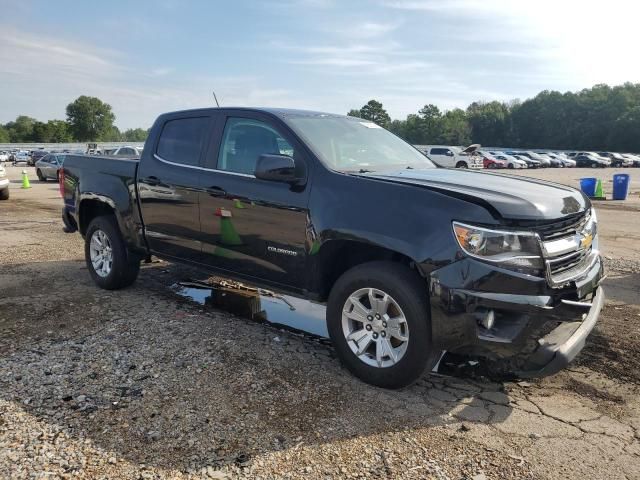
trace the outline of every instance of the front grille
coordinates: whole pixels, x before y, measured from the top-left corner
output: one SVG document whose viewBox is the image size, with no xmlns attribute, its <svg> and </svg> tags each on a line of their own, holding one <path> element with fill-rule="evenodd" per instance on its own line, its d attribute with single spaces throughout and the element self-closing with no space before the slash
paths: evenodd
<svg viewBox="0 0 640 480">
<path fill-rule="evenodd" d="M 538 233 L 543 241 L 552 240 L 573 235 L 581 231 L 589 220 L 590 216 L 588 212 L 583 212 L 566 218 L 561 220 L 547 223 L 539 223 L 532 225 L 533 229 Z"/>
<path fill-rule="evenodd" d="M 553 258 L 549 258 L 550 271 L 553 276 L 581 265 L 585 258 L 589 256 L 593 248 L 588 248 L 590 249 L 576 251 L 565 255 Z"/>
<path fill-rule="evenodd" d="M 546 262 L 547 278 L 551 286 L 559 286 L 564 285 L 584 274 L 586 269 L 593 263 L 595 252 L 591 244 L 586 248 L 581 247 L 581 240 L 583 233 L 591 218 L 591 213 L 588 211 L 567 217 L 561 220 L 545 223 L 538 223 L 532 226 L 545 246 L 544 250 L 550 252 L 545 258 Z M 564 241 L 565 248 L 558 249 L 559 242 L 562 247 Z M 565 245 L 574 246 L 567 249 Z"/>
</svg>

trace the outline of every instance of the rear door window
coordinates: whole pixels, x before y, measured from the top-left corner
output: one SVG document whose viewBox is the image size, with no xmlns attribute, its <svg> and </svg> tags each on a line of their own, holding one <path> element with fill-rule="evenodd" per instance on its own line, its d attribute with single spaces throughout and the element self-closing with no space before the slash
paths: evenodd
<svg viewBox="0 0 640 480">
<path fill-rule="evenodd" d="M 209 121 L 209 117 L 190 117 L 170 120 L 166 122 L 160 135 L 157 148 L 157 154 L 161 159 L 190 166 L 195 166 L 199 165 L 200 156 L 204 142 L 207 128 Z"/>
</svg>

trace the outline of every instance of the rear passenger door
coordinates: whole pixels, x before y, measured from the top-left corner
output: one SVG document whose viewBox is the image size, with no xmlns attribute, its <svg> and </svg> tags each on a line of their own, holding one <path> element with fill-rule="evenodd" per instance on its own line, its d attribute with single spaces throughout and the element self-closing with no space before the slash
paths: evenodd
<svg viewBox="0 0 640 480">
<path fill-rule="evenodd" d="M 192 112 L 188 114 L 183 113 L 165 117 L 160 133 L 154 145 L 144 155 L 140 162 L 138 176 L 138 193 L 147 242 L 154 253 L 190 261 L 199 262 L 201 253 L 199 207 L 200 176 L 203 170 L 202 165 L 205 150 L 215 119 L 210 113 Z"/>
</svg>

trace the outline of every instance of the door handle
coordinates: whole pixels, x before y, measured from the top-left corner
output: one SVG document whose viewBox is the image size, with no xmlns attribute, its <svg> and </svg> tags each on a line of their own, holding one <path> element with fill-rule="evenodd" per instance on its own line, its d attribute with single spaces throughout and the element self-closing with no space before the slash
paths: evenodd
<svg viewBox="0 0 640 480">
<path fill-rule="evenodd" d="M 143 183 L 145 183 L 150 186 L 155 186 L 159 185 L 160 181 L 157 177 L 153 176 L 149 176 L 143 180 Z"/>
<path fill-rule="evenodd" d="M 226 196 L 226 191 L 223 189 L 219 187 L 215 186 L 212 186 L 206 189 L 206 190 L 209 195 L 215 197 L 222 197 Z"/>
</svg>

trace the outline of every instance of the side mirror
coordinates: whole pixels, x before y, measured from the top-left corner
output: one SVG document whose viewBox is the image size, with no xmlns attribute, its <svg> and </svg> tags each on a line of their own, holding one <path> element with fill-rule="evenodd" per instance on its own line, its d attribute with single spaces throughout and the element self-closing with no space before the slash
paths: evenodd
<svg viewBox="0 0 640 480">
<path fill-rule="evenodd" d="M 254 174 L 256 178 L 264 180 L 286 183 L 295 183 L 297 180 L 295 172 L 295 164 L 293 159 L 289 156 L 276 154 L 264 154 L 259 156 L 256 166 Z"/>
<path fill-rule="evenodd" d="M 453 152 L 449 151 L 447 151 L 446 155 L 450 157 L 453 157 L 454 156 Z"/>
</svg>

